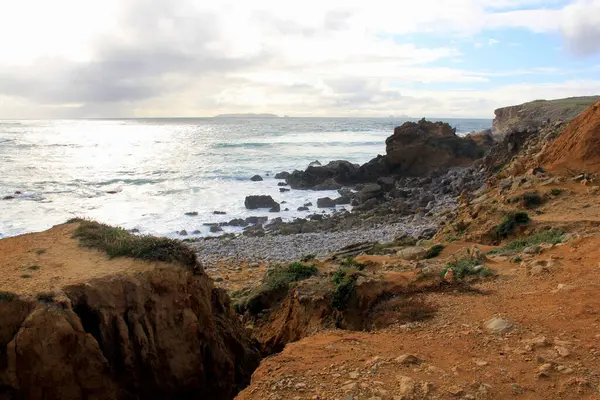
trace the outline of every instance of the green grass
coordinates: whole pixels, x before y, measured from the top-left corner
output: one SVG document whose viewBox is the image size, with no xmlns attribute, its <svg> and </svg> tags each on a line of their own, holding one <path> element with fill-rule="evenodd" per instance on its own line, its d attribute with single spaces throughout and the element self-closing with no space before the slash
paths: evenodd
<svg viewBox="0 0 600 400">
<path fill-rule="evenodd" d="M 502 222 L 493 229 L 493 235 L 498 239 L 502 239 L 506 238 L 513 233 L 514 229 L 519 225 L 523 225 L 529 223 L 530 219 L 526 212 L 511 212 L 506 214 Z"/>
<path fill-rule="evenodd" d="M 550 229 L 545 231 L 539 232 L 528 237 L 519 238 L 512 241 L 502 248 L 494 250 L 494 254 L 518 253 L 529 247 L 544 244 L 556 244 L 561 243 L 565 232 L 560 229 Z"/>
<path fill-rule="evenodd" d="M 40 266 L 34 265 L 35 266 L 30 266 L 26 268 L 33 271 L 36 271 L 40 269 Z"/>
<path fill-rule="evenodd" d="M 396 240 L 392 242 L 384 243 L 376 243 L 373 247 L 367 254 L 374 255 L 382 254 L 383 251 L 390 248 L 410 246 L 416 245 L 417 240 L 414 238 L 408 236 L 403 238 Z"/>
<path fill-rule="evenodd" d="M 444 250 L 445 246 L 438 244 L 431 247 L 424 256 L 423 258 L 426 259 L 430 259 L 438 257 L 442 252 Z"/>
<path fill-rule="evenodd" d="M 79 227 L 74 231 L 74 237 L 79 239 L 81 246 L 103 250 L 109 257 L 128 257 L 151 261 L 160 261 L 170 263 L 179 263 L 193 268 L 197 262 L 195 253 L 180 242 L 172 239 L 155 237 L 148 235 L 139 236 L 128 233 L 125 229 L 82 219 L 72 219 L 67 223 L 79 223 Z"/>
<path fill-rule="evenodd" d="M 17 297 L 17 295 L 13 293 L 4 291 L 0 291 L 0 301 L 12 301 L 16 299 Z"/>
<path fill-rule="evenodd" d="M 558 188 L 554 188 L 550 190 L 550 194 L 553 196 L 558 196 L 565 190 L 563 189 Z"/>
<path fill-rule="evenodd" d="M 260 285 L 254 289 L 238 291 L 232 294 L 235 301 L 233 306 L 238 313 L 243 313 L 247 310 L 253 314 L 257 314 L 269 306 L 270 298 L 279 298 L 286 295 L 289 289 L 292 284 L 309 278 L 317 274 L 318 270 L 315 266 L 311 266 L 297 262 L 284 267 L 280 267 L 270 270 L 264 278 Z"/>
<path fill-rule="evenodd" d="M 342 311 L 346 309 L 348 302 L 355 290 L 356 283 L 358 276 L 359 269 L 355 267 L 342 266 L 333 274 L 332 282 L 335 286 L 335 288 L 332 297 L 332 307 L 337 310 Z"/>
<path fill-rule="evenodd" d="M 350 257 L 343 260 L 340 264 L 340 266 L 344 268 L 355 268 L 359 270 L 363 270 L 364 269 L 366 265 L 358 262 L 352 257 Z"/>
<path fill-rule="evenodd" d="M 474 268 L 481 264 L 474 260 L 466 258 L 448 263 L 446 268 L 442 271 L 441 275 L 443 278 L 449 269 L 453 270 L 455 280 L 461 280 L 468 276 L 473 276 L 477 275 L 482 276 L 488 276 L 492 273 L 486 268 L 479 271 L 475 271 Z"/>
<path fill-rule="evenodd" d="M 22 277 L 20 278 L 27 279 L 32 278 L 32 275 L 28 274 L 23 274 L 19 276 Z"/>
</svg>

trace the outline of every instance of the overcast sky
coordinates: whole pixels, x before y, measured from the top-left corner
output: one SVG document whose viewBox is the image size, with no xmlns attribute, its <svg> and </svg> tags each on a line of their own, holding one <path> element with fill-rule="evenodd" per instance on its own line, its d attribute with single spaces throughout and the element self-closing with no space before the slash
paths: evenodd
<svg viewBox="0 0 600 400">
<path fill-rule="evenodd" d="M 374 116 L 401 115 L 439 117 L 493 117 L 494 108 L 536 99 L 600 94 L 600 0 L 366 0 L 305 0 L 298 2 L 279 0 L 0 0 L 0 118 L 140 117 L 209 116 L 220 113 L 268 112 L 293 116 Z"/>
</svg>

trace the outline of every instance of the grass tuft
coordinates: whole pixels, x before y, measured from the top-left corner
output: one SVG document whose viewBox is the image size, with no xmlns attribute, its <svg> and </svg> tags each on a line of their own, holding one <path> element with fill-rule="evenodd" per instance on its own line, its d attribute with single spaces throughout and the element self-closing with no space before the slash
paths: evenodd
<svg viewBox="0 0 600 400">
<path fill-rule="evenodd" d="M 528 237 L 519 238 L 512 241 L 502 248 L 494 250 L 495 254 L 517 253 L 523 251 L 526 247 L 535 246 L 542 244 L 557 244 L 562 242 L 565 232 L 560 229 L 550 229 L 545 231 L 539 232 Z"/>
<path fill-rule="evenodd" d="M 346 309 L 348 303 L 354 292 L 359 273 L 361 269 L 354 265 L 340 265 L 339 269 L 333 274 L 332 282 L 335 286 L 335 288 L 332 297 L 332 307 L 337 310 L 342 311 Z"/>
<path fill-rule="evenodd" d="M 82 246 L 102 250 L 110 257 L 128 257 L 151 261 L 158 261 L 170 263 L 179 263 L 191 267 L 196 266 L 197 260 L 194 252 L 177 240 L 156 237 L 148 235 L 139 236 L 130 234 L 125 229 L 82 219 L 69 220 L 69 223 L 79 223 L 79 227 L 75 231 L 73 237 L 78 238 Z"/>
<path fill-rule="evenodd" d="M 34 271 L 36 271 L 40 269 L 42 267 L 35 265 L 31 266 L 30 265 L 27 269 Z"/>
<path fill-rule="evenodd" d="M 15 300 L 17 297 L 17 295 L 13 293 L 4 291 L 0 291 L 0 301 L 7 301 L 7 302 Z"/>
<path fill-rule="evenodd" d="M 47 251 L 44 249 L 39 249 L 35 251 L 36 255 L 41 255 L 45 253 Z"/>
<path fill-rule="evenodd" d="M 273 269 L 268 272 L 259 286 L 249 291 L 238 291 L 231 296 L 236 300 L 234 304 L 235 310 L 239 313 L 243 313 L 247 310 L 253 314 L 257 314 L 269 306 L 270 301 L 274 298 L 280 298 L 286 295 L 291 285 L 291 284 L 310 278 L 318 273 L 318 269 L 314 266 L 310 266 L 299 262 L 295 262 L 287 266 Z"/>
<path fill-rule="evenodd" d="M 430 259 L 438 257 L 442 252 L 444 250 L 445 246 L 438 244 L 431 247 L 424 256 L 423 258 L 426 259 Z"/>
<path fill-rule="evenodd" d="M 32 278 L 32 275 L 28 274 L 23 274 L 19 276 L 22 277 L 20 278 L 27 279 Z"/>
<path fill-rule="evenodd" d="M 506 214 L 502 222 L 494 228 L 493 235 L 498 239 L 502 239 L 506 238 L 513 233 L 514 229 L 519 225 L 526 224 L 530 222 L 530 218 L 526 212 L 511 212 Z"/>
</svg>

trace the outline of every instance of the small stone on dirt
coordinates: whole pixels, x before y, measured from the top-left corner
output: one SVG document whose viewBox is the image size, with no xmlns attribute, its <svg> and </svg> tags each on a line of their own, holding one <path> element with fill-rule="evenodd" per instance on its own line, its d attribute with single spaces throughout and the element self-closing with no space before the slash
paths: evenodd
<svg viewBox="0 0 600 400">
<path fill-rule="evenodd" d="M 485 328 L 492 333 L 496 334 L 507 333 L 513 329 L 513 325 L 509 322 L 501 318 L 492 318 L 485 323 Z"/>
<path fill-rule="evenodd" d="M 422 361 L 417 357 L 411 354 L 404 354 L 395 359 L 396 362 L 402 365 L 417 365 L 421 363 Z"/>
</svg>

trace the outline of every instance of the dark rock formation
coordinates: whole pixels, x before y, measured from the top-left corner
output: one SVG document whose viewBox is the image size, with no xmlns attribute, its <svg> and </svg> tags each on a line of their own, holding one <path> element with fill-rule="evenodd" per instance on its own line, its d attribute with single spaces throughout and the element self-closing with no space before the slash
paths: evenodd
<svg viewBox="0 0 600 400">
<path fill-rule="evenodd" d="M 336 201 L 328 197 L 323 197 L 325 198 L 319 198 L 317 201 L 317 207 L 320 208 L 331 208 L 336 206 Z"/>
<path fill-rule="evenodd" d="M 294 171 L 286 180 L 293 189 L 303 189 L 314 188 L 320 185 L 322 190 L 330 189 L 335 186 L 337 190 L 344 184 L 352 183 L 354 175 L 360 166 L 346 161 L 333 161 L 324 166 L 310 166 L 304 171 Z M 325 184 L 326 188 L 322 186 Z"/>
<path fill-rule="evenodd" d="M 259 181 L 263 181 L 263 178 L 259 175 L 254 175 L 254 176 L 250 178 L 250 180 L 255 182 Z"/>
<path fill-rule="evenodd" d="M 278 173 L 275 175 L 275 179 L 287 179 L 291 174 L 288 172 L 284 172 L 286 171 Z"/>
<path fill-rule="evenodd" d="M 245 199 L 245 207 L 248 209 L 269 208 L 278 207 L 279 205 L 271 196 L 265 195 L 260 195 L 256 196 L 247 196 Z"/>
</svg>

